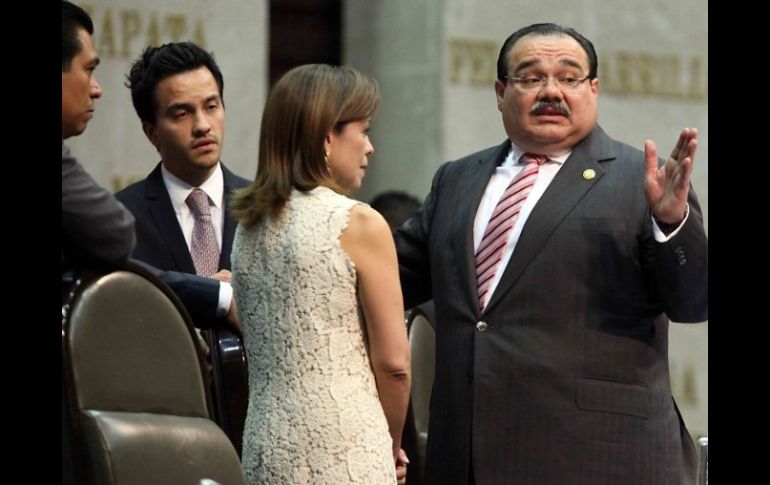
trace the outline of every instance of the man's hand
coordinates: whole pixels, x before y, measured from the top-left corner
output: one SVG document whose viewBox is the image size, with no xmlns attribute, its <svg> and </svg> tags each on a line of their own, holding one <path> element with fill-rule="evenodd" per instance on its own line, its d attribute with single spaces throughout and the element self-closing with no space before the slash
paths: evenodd
<svg viewBox="0 0 770 485">
<path fill-rule="evenodd" d="M 242 336 L 240 321 L 237 314 L 236 306 L 234 297 L 233 297 L 227 314 L 225 318 L 230 325 L 238 334 Z M 222 269 L 210 276 L 210 278 L 223 282 L 231 284 L 232 274 L 230 270 Z"/>
<path fill-rule="evenodd" d="M 210 278 L 223 282 L 231 283 L 232 275 L 230 271 L 225 269 L 222 269 L 218 271 L 218 272 L 211 275 Z"/>
<path fill-rule="evenodd" d="M 655 143 L 649 139 L 645 143 L 645 170 L 644 189 L 646 198 L 654 216 L 660 221 L 666 224 L 678 224 L 685 218 L 689 186 L 697 143 L 697 128 L 683 128 L 678 141 L 671 154 L 662 167 L 658 168 L 657 161 L 657 151 Z"/>
<path fill-rule="evenodd" d="M 405 485 L 406 481 L 407 471 L 407 464 L 410 462 L 404 450 L 400 447 L 396 460 L 396 476 L 398 485 Z"/>
</svg>

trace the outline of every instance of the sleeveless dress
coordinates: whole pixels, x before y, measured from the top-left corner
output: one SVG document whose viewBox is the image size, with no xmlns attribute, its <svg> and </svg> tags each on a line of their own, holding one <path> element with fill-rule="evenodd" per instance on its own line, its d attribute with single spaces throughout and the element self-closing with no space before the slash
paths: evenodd
<svg viewBox="0 0 770 485">
<path fill-rule="evenodd" d="M 249 378 L 249 401 L 243 440 L 242 463 L 249 484 L 392 484 L 396 482 L 391 440 L 386 419 L 379 400 L 374 375 L 370 365 L 365 323 L 357 295 L 357 277 L 353 263 L 341 248 L 339 237 L 347 226 L 349 210 L 358 203 L 321 186 L 304 193 L 294 189 L 278 219 L 266 219 L 249 229 L 239 226 L 234 239 L 232 255 L 233 288 L 244 336 Z"/>
</svg>

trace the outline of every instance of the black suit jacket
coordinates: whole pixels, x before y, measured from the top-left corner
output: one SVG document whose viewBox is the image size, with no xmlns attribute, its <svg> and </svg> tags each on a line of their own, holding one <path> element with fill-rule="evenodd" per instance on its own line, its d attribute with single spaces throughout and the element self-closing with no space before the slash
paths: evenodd
<svg viewBox="0 0 770 485">
<path fill-rule="evenodd" d="M 434 484 L 466 484 L 471 461 L 477 484 L 631 484 L 688 483 L 694 476 L 695 450 L 671 395 L 668 370 L 667 317 L 683 323 L 707 320 L 708 256 L 700 209 L 694 191 L 690 191 L 690 213 L 684 228 L 666 244 L 653 240 L 651 214 L 643 192 L 644 153 L 610 138 L 598 126 L 574 150 L 529 215 L 514 252 L 484 312 L 479 310 L 474 268 L 473 221 L 488 180 L 510 149 L 510 141 L 443 165 L 435 175 L 432 188 L 421 211 L 395 233 L 406 308 L 434 297 L 436 316 L 436 371 L 431 403 L 425 480 Z M 581 174 L 588 169 L 595 170 L 596 177 L 588 180 Z"/>
<path fill-rule="evenodd" d="M 135 183 L 118 192 L 116 196 L 133 214 L 136 220 L 137 243 L 132 257 L 167 273 L 158 275 L 177 292 L 197 326 L 204 328 L 212 325 L 218 301 L 219 283 L 212 279 L 182 274 L 196 275 L 195 267 L 162 178 L 160 162 L 146 179 Z M 219 269 L 231 269 L 230 256 L 236 224 L 229 211 L 225 209 L 224 225 L 222 233 L 222 245 L 220 256 Z M 233 190 L 249 185 L 249 181 L 234 174 L 221 164 L 224 181 L 225 204 Z"/>
<path fill-rule="evenodd" d="M 133 184 L 118 192 L 116 196 L 134 215 L 136 222 L 137 244 L 132 256 L 159 269 L 178 271 L 195 274 L 195 267 L 162 178 L 160 162 L 146 179 Z M 231 269 L 230 256 L 235 229 L 237 224 L 226 208 L 222 233 L 222 245 L 220 256 L 219 269 Z M 224 190 L 226 202 L 233 190 L 247 186 L 249 181 L 234 174 L 221 163 L 224 179 Z"/>
</svg>

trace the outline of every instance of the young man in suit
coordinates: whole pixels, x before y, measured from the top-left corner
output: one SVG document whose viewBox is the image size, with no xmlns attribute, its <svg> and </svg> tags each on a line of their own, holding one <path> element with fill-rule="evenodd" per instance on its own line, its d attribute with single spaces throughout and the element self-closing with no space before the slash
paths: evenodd
<svg viewBox="0 0 770 485">
<path fill-rule="evenodd" d="M 129 83 L 133 104 L 148 140 L 158 149 L 161 160 L 147 178 L 120 191 L 115 195 L 136 217 L 137 245 L 133 257 L 161 269 L 178 271 L 220 279 L 218 316 L 222 316 L 231 305 L 232 291 L 230 284 L 230 254 L 236 225 L 227 208 L 228 197 L 233 190 L 247 185 L 248 181 L 231 173 L 220 160 L 224 131 L 223 77 L 212 55 L 190 41 L 147 48 L 133 64 L 129 76 Z M 200 210 L 191 204 L 194 196 L 199 196 L 204 207 Z"/>
<path fill-rule="evenodd" d="M 128 78 L 133 104 L 148 140 L 156 147 L 161 160 L 146 178 L 118 192 L 116 196 L 136 217 L 137 244 L 132 257 L 158 268 L 218 279 L 217 297 L 219 302 L 215 313 L 205 316 L 200 313 L 192 315 L 197 327 L 220 329 L 206 334 L 208 342 L 219 349 L 221 379 L 221 389 L 214 378 L 213 395 L 222 414 L 218 419 L 240 454 L 247 399 L 246 370 L 238 336 L 222 330 L 221 321 L 235 305 L 231 284 L 230 257 L 236 225 L 227 206 L 231 192 L 250 183 L 228 170 L 220 160 L 224 131 L 223 76 L 212 55 L 190 41 L 147 48 L 132 65 Z"/>
<path fill-rule="evenodd" d="M 668 371 L 668 321 L 699 322 L 708 319 L 708 246 L 698 201 L 689 184 L 698 131 L 685 127 L 668 160 L 658 160 L 655 143 L 647 140 L 643 152 L 608 137 L 597 123 L 597 57 L 591 41 L 572 29 L 552 24 L 534 24 L 513 33 L 501 47 L 495 91 L 508 140 L 440 167 L 421 211 L 396 232 L 402 286 L 407 308 L 434 297 L 436 316 L 436 361 L 427 450 L 426 482 L 448 484 L 611 484 L 690 483 L 694 482 L 695 449 L 671 394 Z"/>
</svg>

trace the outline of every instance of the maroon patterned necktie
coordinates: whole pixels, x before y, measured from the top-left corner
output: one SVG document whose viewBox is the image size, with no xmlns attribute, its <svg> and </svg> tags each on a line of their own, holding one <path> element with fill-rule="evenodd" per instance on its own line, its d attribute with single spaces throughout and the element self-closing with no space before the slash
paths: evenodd
<svg viewBox="0 0 770 485">
<path fill-rule="evenodd" d="M 209 199 L 207 195 L 203 190 L 196 187 L 185 200 L 194 217 L 194 224 L 191 241 L 191 253 L 197 274 L 207 277 L 217 272 L 220 252 L 210 212 Z"/>
<path fill-rule="evenodd" d="M 475 263 L 480 309 L 483 310 L 486 305 L 489 290 L 492 282 L 499 268 L 509 237 L 524 203 L 535 182 L 540 166 L 548 160 L 545 155 L 524 154 L 519 162 L 527 165 L 512 180 L 498 202 L 491 216 L 475 256 Z"/>
</svg>

